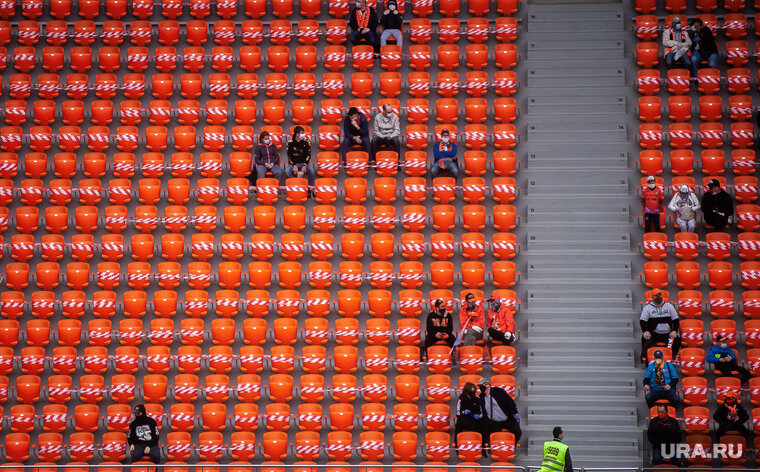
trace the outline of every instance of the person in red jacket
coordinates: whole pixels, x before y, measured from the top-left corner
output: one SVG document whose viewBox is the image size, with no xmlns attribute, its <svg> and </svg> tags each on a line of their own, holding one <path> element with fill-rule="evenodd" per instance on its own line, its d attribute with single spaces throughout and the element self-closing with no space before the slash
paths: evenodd
<svg viewBox="0 0 760 472">
<path fill-rule="evenodd" d="M 512 311 L 507 305 L 502 303 L 498 297 L 492 295 L 488 301 L 490 305 L 487 315 L 487 331 L 492 341 L 497 341 L 509 345 L 515 341 L 515 324 Z"/>
<path fill-rule="evenodd" d="M 661 188 L 656 185 L 656 180 L 654 176 L 647 177 L 647 185 L 642 192 L 642 200 L 644 219 L 644 226 L 645 232 L 660 232 L 661 228 L 660 223 L 660 215 L 663 208 L 664 198 L 664 194 Z"/>
<path fill-rule="evenodd" d="M 482 305 L 476 302 L 475 294 L 470 292 L 465 295 L 465 302 L 460 311 L 460 329 L 464 330 L 464 334 L 462 340 L 462 345 L 475 345 L 478 340 L 482 340 L 485 323 L 485 315 Z"/>
</svg>

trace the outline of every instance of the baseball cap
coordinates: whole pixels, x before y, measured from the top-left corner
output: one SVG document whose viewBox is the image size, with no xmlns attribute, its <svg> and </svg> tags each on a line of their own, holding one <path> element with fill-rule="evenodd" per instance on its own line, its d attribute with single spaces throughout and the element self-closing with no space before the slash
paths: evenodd
<svg viewBox="0 0 760 472">
<path fill-rule="evenodd" d="M 663 358 L 663 352 L 660 350 L 656 350 L 653 355 L 655 359 L 659 358 Z"/>
</svg>

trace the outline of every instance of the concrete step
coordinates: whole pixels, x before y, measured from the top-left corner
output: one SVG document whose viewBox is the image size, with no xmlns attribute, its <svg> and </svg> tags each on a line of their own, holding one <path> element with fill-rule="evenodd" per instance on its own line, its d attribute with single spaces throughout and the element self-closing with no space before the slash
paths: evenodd
<svg viewBox="0 0 760 472">
<path fill-rule="evenodd" d="M 580 228 L 564 228 L 560 231 L 538 231 L 534 230 L 528 231 L 527 238 L 526 250 L 544 252 L 550 251 L 567 254 L 574 253 L 592 253 L 602 251 L 611 251 L 628 252 L 630 248 L 630 236 L 628 232 L 619 230 L 613 227 L 591 228 L 578 227 Z"/>
<path fill-rule="evenodd" d="M 556 342 L 558 338 L 562 338 L 563 342 L 569 337 L 574 336 L 589 340 L 596 339 L 610 339 L 625 340 L 633 342 L 634 323 L 633 319 L 617 318 L 600 319 L 588 317 L 584 318 L 567 319 L 563 313 L 545 313 L 546 319 L 538 319 L 534 317 L 530 317 L 527 322 L 527 335 L 531 343 L 545 340 L 549 342 Z M 520 316 L 525 314 L 521 312 Z"/>
<path fill-rule="evenodd" d="M 554 405 L 550 404 L 544 405 L 531 405 L 528 410 L 527 423 L 533 426 L 545 426 L 549 428 L 558 425 L 571 425 L 575 429 L 587 428 L 594 431 L 603 430 L 607 431 L 634 428 L 638 425 L 638 416 L 636 408 L 599 405 L 589 409 L 587 403 L 583 407 L 583 403 L 578 404 L 578 408 L 572 408 L 567 405 Z"/>
<path fill-rule="evenodd" d="M 550 33 L 567 32 L 572 33 L 594 31 L 600 32 L 603 31 L 608 32 L 624 30 L 623 12 L 619 11 L 589 11 L 580 19 L 572 21 L 567 21 L 567 12 L 532 12 L 528 15 L 527 30 L 530 33 Z"/>
<path fill-rule="evenodd" d="M 570 446 L 571 457 L 574 463 L 581 463 L 583 457 L 588 456 L 594 457 L 594 454 L 608 455 L 613 452 L 622 456 L 634 456 L 638 454 L 641 442 L 634 437 L 627 437 L 623 435 L 610 437 L 604 436 L 594 435 L 594 437 L 585 437 L 579 432 L 574 435 L 572 430 L 565 428 L 565 437 L 564 442 Z M 534 455 L 541 455 L 543 452 L 543 445 L 545 440 L 537 437 L 528 440 L 527 443 L 528 454 Z"/>
<path fill-rule="evenodd" d="M 530 60 L 550 60 L 559 59 L 568 60 L 591 61 L 599 59 L 620 59 L 624 57 L 624 43 L 622 40 L 600 41 L 598 39 L 588 40 L 583 40 L 567 39 L 566 36 L 564 40 L 544 40 L 528 41 L 527 46 L 527 53 L 526 57 Z"/>
<path fill-rule="evenodd" d="M 616 260 L 605 259 L 596 261 L 591 260 L 547 261 L 528 261 L 527 272 L 528 279 L 545 280 L 555 280 L 580 279 L 586 280 L 591 279 L 597 280 L 601 278 L 606 280 L 631 281 L 631 260 Z"/>
<path fill-rule="evenodd" d="M 571 115 L 576 116 L 593 107 L 594 114 L 622 114 L 627 112 L 626 97 L 618 95 L 614 96 L 606 95 L 589 96 L 571 95 L 552 96 L 540 95 L 538 96 L 529 96 L 527 100 L 527 111 L 529 115 L 537 115 L 541 114 L 554 115 Z"/>
<path fill-rule="evenodd" d="M 534 143 L 528 143 L 526 147 L 527 151 L 526 167 L 529 171 L 543 169 L 553 172 L 560 170 L 575 170 L 580 169 L 597 171 L 601 169 L 616 169 L 625 170 L 628 164 L 628 153 L 626 149 L 629 144 L 624 142 L 596 143 L 591 144 L 581 143 L 569 143 L 563 144 L 563 153 L 557 154 L 556 144 Z"/>
<path fill-rule="evenodd" d="M 623 400 L 629 402 L 636 397 L 638 387 L 635 381 L 623 379 L 611 379 L 607 382 L 596 384 L 584 377 L 564 377 L 553 379 L 529 379 L 522 393 L 528 393 L 531 402 L 546 401 L 542 397 L 553 395 L 563 395 L 570 397 L 581 395 L 592 395 L 598 400 L 604 399 L 618 401 Z"/>
<path fill-rule="evenodd" d="M 527 215 L 523 214 L 526 218 L 527 223 L 534 224 L 547 224 L 554 225 L 566 223 L 576 224 L 579 219 L 590 225 L 592 224 L 605 225 L 620 223 L 628 223 L 631 219 L 629 213 L 628 208 L 610 209 L 609 210 L 603 209 L 596 211 L 577 206 L 573 208 L 565 208 L 568 206 L 560 204 L 556 206 L 549 202 L 528 206 Z"/>
<path fill-rule="evenodd" d="M 528 63 L 526 86 L 529 88 L 536 87 L 544 88 L 548 87 L 553 89 L 578 87 L 583 88 L 590 87 L 596 89 L 600 87 L 626 87 L 625 68 L 613 66 L 608 67 L 598 64 L 589 63 L 583 67 L 578 67 L 571 64 L 564 66 L 558 63 L 554 63 L 555 67 L 549 68 L 539 60 L 534 64 Z M 533 59 L 532 55 L 527 59 Z"/>
<path fill-rule="evenodd" d="M 627 176 L 595 174 L 592 178 L 584 172 L 575 172 L 575 175 L 564 171 L 560 176 L 555 173 L 539 173 L 528 178 L 527 192 L 528 196 L 538 196 L 547 195 L 555 198 L 568 195 L 583 195 L 589 198 L 593 196 L 620 195 L 628 195 L 629 187 Z M 600 205 L 592 205 L 593 209 L 598 209 Z M 583 189 L 582 193 L 578 191 L 579 187 Z"/>
<path fill-rule="evenodd" d="M 580 288 L 573 290 L 569 288 L 563 289 L 553 289 L 529 289 L 523 302 L 532 310 L 552 310 L 556 312 L 560 309 L 567 313 L 568 319 L 574 319 L 574 313 L 570 314 L 577 309 L 586 310 L 594 309 L 617 310 L 633 310 L 631 289 L 604 289 L 584 290 Z"/>
<path fill-rule="evenodd" d="M 627 139 L 627 125 L 625 121 L 611 118 L 607 120 L 591 119 L 581 119 L 570 120 L 554 118 L 537 118 L 533 116 L 529 116 L 526 133 L 528 142 L 560 143 L 569 142 L 617 142 Z"/>
</svg>

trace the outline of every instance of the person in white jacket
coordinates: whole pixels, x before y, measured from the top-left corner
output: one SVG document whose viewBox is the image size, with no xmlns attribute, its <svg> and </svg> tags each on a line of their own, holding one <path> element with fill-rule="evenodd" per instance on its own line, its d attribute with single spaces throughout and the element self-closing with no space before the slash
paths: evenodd
<svg viewBox="0 0 760 472">
<path fill-rule="evenodd" d="M 691 60 L 689 51 L 692 45 L 692 41 L 689 35 L 682 26 L 679 16 L 675 16 L 672 21 L 671 26 L 663 32 L 662 41 L 663 45 L 666 49 L 664 59 L 668 69 L 672 69 L 679 62 L 687 69 L 691 70 Z"/>
<path fill-rule="evenodd" d="M 681 185 L 678 193 L 674 195 L 667 207 L 676 214 L 676 221 L 682 232 L 695 232 L 696 213 L 700 206 L 699 202 L 695 194 L 689 190 L 688 185 Z"/>
</svg>

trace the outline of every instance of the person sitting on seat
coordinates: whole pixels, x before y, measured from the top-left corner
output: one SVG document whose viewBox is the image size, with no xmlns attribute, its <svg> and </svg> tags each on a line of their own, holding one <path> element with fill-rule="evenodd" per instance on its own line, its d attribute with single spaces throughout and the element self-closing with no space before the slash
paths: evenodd
<svg viewBox="0 0 760 472">
<path fill-rule="evenodd" d="M 709 68 L 718 68 L 719 55 L 718 50 L 713 33 L 709 27 L 704 27 L 703 20 L 696 18 L 690 23 L 693 29 L 692 40 L 692 55 L 690 59 L 692 64 L 692 76 L 697 77 L 701 61 L 706 60 Z"/>
<path fill-rule="evenodd" d="M 349 28 L 351 32 L 348 37 L 349 40 L 353 45 L 366 44 L 376 47 L 377 41 L 377 36 L 378 18 L 374 8 L 367 6 L 367 0 L 357 0 L 355 7 L 349 14 Z"/>
<path fill-rule="evenodd" d="M 304 132 L 304 128 L 300 126 L 296 126 L 293 131 L 292 140 L 288 143 L 287 152 L 288 163 L 285 173 L 288 178 L 293 177 L 307 178 L 309 187 L 309 194 L 313 192 L 315 177 L 313 168 L 309 165 L 311 157 L 311 150 L 309 138 Z"/>
<path fill-rule="evenodd" d="M 520 425 L 520 417 L 514 400 L 507 391 L 501 388 L 491 386 L 490 381 L 484 377 L 478 380 L 478 387 L 480 390 L 481 408 L 484 415 L 485 422 L 484 429 L 486 432 L 486 437 L 490 439 L 490 434 L 504 430 L 511 432 L 515 438 L 515 442 L 519 441 L 522 431 Z"/>
<path fill-rule="evenodd" d="M 691 70 L 692 64 L 689 51 L 692 45 L 691 39 L 685 29 L 682 28 L 680 17 L 675 16 L 672 21 L 670 26 L 663 32 L 662 41 L 663 45 L 666 49 L 665 58 L 665 62 L 668 69 L 672 69 L 676 63 L 680 63 L 687 68 Z"/>
<path fill-rule="evenodd" d="M 651 301 L 644 305 L 640 317 L 640 325 L 642 332 L 642 363 L 646 363 L 647 351 L 658 344 L 663 345 L 667 345 L 671 350 L 675 357 L 680 349 L 681 340 L 678 334 L 679 324 L 679 318 L 678 313 L 671 303 L 665 302 L 660 291 L 653 294 Z"/>
<path fill-rule="evenodd" d="M 445 170 L 456 180 L 459 174 L 459 166 L 457 156 L 457 148 L 456 143 L 452 142 L 450 138 L 450 133 L 448 129 L 443 129 L 440 134 L 441 136 L 441 141 L 437 142 L 434 147 L 434 160 L 431 166 L 430 171 L 432 179 L 439 177 L 441 173 Z"/>
<path fill-rule="evenodd" d="M 714 231 L 720 232 L 723 231 L 724 227 L 729 224 L 729 218 L 733 215 L 734 211 L 732 198 L 722 188 L 720 182 L 716 179 L 711 179 L 708 184 L 709 192 L 704 193 L 701 205 L 706 225 L 714 227 Z"/>
<path fill-rule="evenodd" d="M 716 434 L 717 441 L 720 441 L 723 436 L 728 432 L 737 432 L 749 441 L 749 432 L 744 423 L 749 419 L 749 415 L 745 409 L 740 405 L 738 399 L 733 391 L 729 391 L 725 394 L 723 404 L 718 407 L 713 415 L 713 420 L 718 423 L 718 428 Z"/>
<path fill-rule="evenodd" d="M 364 114 L 359 112 L 356 107 L 350 107 L 343 123 L 343 140 L 341 144 L 341 158 L 345 164 L 346 158 L 346 154 L 350 151 L 352 147 L 357 146 L 361 147 L 361 150 L 370 154 L 369 125 L 368 121 Z"/>
<path fill-rule="evenodd" d="M 481 402 L 476 393 L 477 389 L 475 384 L 471 382 L 466 382 L 462 390 L 462 392 L 457 402 L 455 422 L 454 443 L 457 444 L 457 436 L 463 432 L 476 432 L 481 434 L 484 442 L 487 443 L 481 421 L 482 415 Z"/>
<path fill-rule="evenodd" d="M 454 344 L 453 327 L 453 322 L 452 315 L 446 309 L 446 305 L 443 300 L 439 299 L 435 301 L 434 310 L 429 313 L 426 322 L 425 338 L 421 355 L 427 356 L 427 351 L 430 346 L 440 343 L 445 343 L 450 349 Z"/>
<path fill-rule="evenodd" d="M 492 341 L 497 341 L 510 346 L 515 340 L 515 324 L 512 311 L 507 305 L 502 303 L 497 296 L 493 295 L 488 301 L 490 305 L 487 315 L 487 331 Z"/>
<path fill-rule="evenodd" d="M 676 370 L 672 363 L 663 359 L 663 352 L 657 349 L 654 353 L 654 361 L 649 364 L 643 381 L 646 401 L 649 408 L 655 405 L 656 402 L 663 399 L 668 401 L 670 405 L 676 407 L 679 402 L 679 398 L 676 392 L 676 387 L 679 381 Z"/>
<path fill-rule="evenodd" d="M 742 384 L 746 383 L 752 375 L 749 370 L 737 364 L 737 357 L 733 350 L 727 343 L 727 337 L 719 334 L 715 339 L 716 343 L 710 349 L 705 361 L 711 363 L 715 369 L 725 376 L 730 376 L 735 372 L 739 375 Z"/>
<path fill-rule="evenodd" d="M 135 418 L 129 425 L 128 440 L 131 456 L 132 463 L 139 461 L 147 456 L 154 464 L 160 464 L 159 433 L 157 422 L 146 414 L 146 410 L 144 405 L 140 404 L 135 407 L 133 411 Z"/>
<path fill-rule="evenodd" d="M 271 138 L 270 134 L 266 131 L 262 131 L 260 135 L 258 143 L 254 150 L 254 162 L 256 166 L 257 176 L 260 179 L 266 177 L 267 172 L 271 172 L 275 178 L 279 180 L 282 174 L 282 169 L 280 166 L 280 151 Z"/>
<path fill-rule="evenodd" d="M 403 46 L 403 40 L 402 30 L 403 22 L 403 17 L 401 13 L 398 9 L 396 0 L 388 0 L 385 10 L 382 17 L 381 22 L 383 29 L 380 40 L 380 45 L 385 46 L 389 37 L 393 37 L 398 46 Z"/>
<path fill-rule="evenodd" d="M 673 459 L 664 460 L 663 449 L 667 451 L 673 451 L 677 444 L 681 443 L 683 434 L 679 422 L 674 418 L 668 414 L 668 407 L 665 405 L 657 405 L 657 415 L 651 418 L 647 430 L 647 437 L 652 446 L 652 461 L 653 465 L 657 465 L 665 463 L 680 465 L 680 461 Z"/>
<path fill-rule="evenodd" d="M 392 107 L 388 104 L 384 104 L 381 113 L 377 114 L 374 119 L 373 126 L 374 137 L 372 141 L 372 151 L 370 155 L 370 160 L 374 162 L 377 150 L 389 148 L 396 152 L 398 157 L 400 154 L 400 143 L 399 139 L 400 133 L 400 122 L 398 117 L 393 111 Z"/>
<path fill-rule="evenodd" d="M 482 306 L 476 302 L 475 294 L 468 292 L 465 297 L 465 304 L 461 307 L 460 314 L 460 329 L 464 331 L 462 338 L 462 345 L 469 346 L 475 345 L 478 340 L 482 340 L 485 321 L 485 314 Z"/>
<path fill-rule="evenodd" d="M 688 186 L 684 184 L 679 189 L 679 193 L 675 194 L 667 207 L 676 214 L 676 221 L 680 228 L 681 232 L 695 232 L 696 212 L 701 207 L 695 193 L 691 192 Z"/>
</svg>

